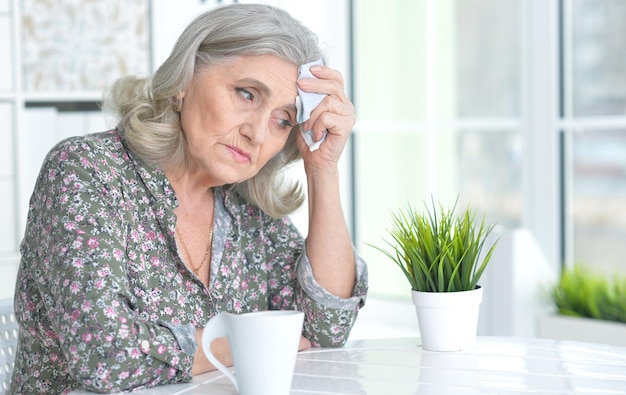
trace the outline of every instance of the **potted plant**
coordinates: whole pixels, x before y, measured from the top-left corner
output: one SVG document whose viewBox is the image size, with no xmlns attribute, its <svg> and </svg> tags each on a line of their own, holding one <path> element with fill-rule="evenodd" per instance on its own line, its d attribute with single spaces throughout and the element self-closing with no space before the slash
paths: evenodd
<svg viewBox="0 0 626 395">
<path fill-rule="evenodd" d="M 475 217 L 476 213 L 467 208 L 458 216 L 456 212 L 458 199 L 450 210 L 441 206 L 437 209 L 432 199 L 430 210 L 425 203 L 426 210 L 422 213 L 410 206 L 406 209 L 392 214 L 392 226 L 389 232 L 394 241 L 386 241 L 390 249 L 374 247 L 384 253 L 403 271 L 412 289 L 412 298 L 416 308 L 423 347 L 428 350 L 437 351 L 457 351 L 471 348 L 475 342 L 479 309 L 482 298 L 482 289 L 478 282 L 486 267 L 496 246 L 496 241 L 483 256 L 482 252 L 484 245 L 494 226 L 485 226 L 484 217 L 479 223 Z"/>
<path fill-rule="evenodd" d="M 565 268 L 556 282 L 548 288 L 547 293 L 556 313 L 539 318 L 539 335 L 543 337 L 570 340 L 595 342 L 622 346 L 626 346 L 626 276 L 616 274 L 610 277 L 593 271 L 583 265 L 579 264 L 569 268 Z"/>
</svg>

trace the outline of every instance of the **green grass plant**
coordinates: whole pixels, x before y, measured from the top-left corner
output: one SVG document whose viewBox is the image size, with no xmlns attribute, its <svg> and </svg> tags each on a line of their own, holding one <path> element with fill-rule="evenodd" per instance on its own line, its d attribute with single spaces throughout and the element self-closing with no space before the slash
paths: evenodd
<svg viewBox="0 0 626 395">
<path fill-rule="evenodd" d="M 484 218 L 478 223 L 475 218 L 476 214 L 468 208 L 460 215 L 455 214 L 458 200 L 450 210 L 441 206 L 437 209 L 433 200 L 430 208 L 425 204 L 425 211 L 421 212 L 411 207 L 391 214 L 392 226 L 389 232 L 394 241 L 384 240 L 390 248 L 388 249 L 372 246 L 385 254 L 400 267 L 410 284 L 413 290 L 425 292 L 451 292 L 473 290 L 478 286 L 478 282 L 489 262 L 497 243 L 494 243 L 481 261 L 481 252 L 487 237 L 491 232 L 494 226 L 485 226 Z"/>
<path fill-rule="evenodd" d="M 551 288 L 550 296 L 559 314 L 568 316 L 583 317 L 611 321 L 626 323 L 626 277 L 618 275 L 609 276 L 593 272 L 588 268 L 580 264 L 563 270 L 558 280 Z"/>
</svg>

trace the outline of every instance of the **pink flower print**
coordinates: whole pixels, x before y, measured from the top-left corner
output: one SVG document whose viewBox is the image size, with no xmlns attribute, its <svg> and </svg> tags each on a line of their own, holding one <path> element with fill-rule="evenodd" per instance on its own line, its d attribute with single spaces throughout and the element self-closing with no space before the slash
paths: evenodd
<svg viewBox="0 0 626 395">
<path fill-rule="evenodd" d="M 138 242 L 139 238 L 139 234 L 136 230 L 132 230 L 134 231 L 131 231 L 130 237 L 133 242 Z"/>
<path fill-rule="evenodd" d="M 150 260 L 152 264 L 152 266 L 157 267 L 159 267 L 161 263 L 159 257 L 151 257 Z"/>
<path fill-rule="evenodd" d="M 92 310 L 92 306 L 90 301 L 88 300 L 84 300 L 82 307 L 82 310 L 85 312 L 90 312 Z"/>
<path fill-rule="evenodd" d="M 71 316 L 72 321 L 76 321 L 80 316 L 81 314 L 79 310 L 73 310 Z"/>
<path fill-rule="evenodd" d="M 164 214 L 164 210 L 161 208 L 157 210 L 156 213 L 157 218 L 163 218 L 165 213 Z"/>
<path fill-rule="evenodd" d="M 117 317 L 117 313 L 114 308 L 110 307 L 106 307 L 108 308 L 105 308 L 105 314 L 109 319 L 113 319 L 113 318 Z"/>
<path fill-rule="evenodd" d="M 110 267 L 104 267 L 100 269 L 99 269 L 97 273 L 98 273 L 98 276 L 102 277 L 106 277 L 111 275 L 111 271 Z"/>
<path fill-rule="evenodd" d="M 163 345 L 159 345 L 157 348 L 157 352 L 159 355 L 164 354 L 167 350 L 167 348 Z"/>
<path fill-rule="evenodd" d="M 119 261 L 120 260 L 123 258 L 123 254 L 121 250 L 117 248 L 116 247 L 113 251 L 113 255 L 115 259 Z"/>
<path fill-rule="evenodd" d="M 73 221 L 69 221 L 71 222 L 66 223 L 64 227 L 65 227 L 66 230 L 71 231 L 76 229 L 76 225 Z"/>
<path fill-rule="evenodd" d="M 87 244 L 90 249 L 94 249 L 98 248 L 99 244 L 98 240 L 95 238 L 90 238 L 87 240 Z"/>
<path fill-rule="evenodd" d="M 92 334 L 89 332 L 84 332 L 81 337 L 84 342 L 87 343 L 91 342 L 93 338 Z"/>
<path fill-rule="evenodd" d="M 133 348 L 130 352 L 130 357 L 133 359 L 137 359 L 141 357 L 142 357 L 143 353 L 137 348 Z"/>
<path fill-rule="evenodd" d="M 97 279 L 94 285 L 95 285 L 96 289 L 103 289 L 105 286 L 106 281 L 102 278 L 98 278 L 100 279 Z"/>
<path fill-rule="evenodd" d="M 80 283 L 79 283 L 75 281 L 71 284 L 70 288 L 70 292 L 73 294 L 75 294 L 79 292 L 81 288 Z"/>
<path fill-rule="evenodd" d="M 234 303 L 234 309 L 237 313 L 241 313 L 242 309 L 242 302 L 238 300 Z"/>
<path fill-rule="evenodd" d="M 85 266 L 82 259 L 80 258 L 74 258 L 73 262 L 72 260 L 72 265 L 75 267 L 79 268 L 79 269 Z"/>
</svg>

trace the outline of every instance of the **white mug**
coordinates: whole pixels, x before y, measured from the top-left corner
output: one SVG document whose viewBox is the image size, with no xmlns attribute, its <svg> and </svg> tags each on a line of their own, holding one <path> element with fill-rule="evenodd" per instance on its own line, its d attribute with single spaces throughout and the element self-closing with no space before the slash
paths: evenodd
<svg viewBox="0 0 626 395">
<path fill-rule="evenodd" d="M 292 381 L 304 317 L 304 313 L 299 311 L 277 310 L 236 314 L 222 312 L 211 318 L 205 327 L 202 338 L 204 352 L 211 363 L 231 380 L 237 391 L 242 395 L 286 395 L 290 393 Z M 211 342 L 218 337 L 228 337 L 235 372 L 234 376 L 229 369 L 217 360 L 210 350 Z"/>
</svg>

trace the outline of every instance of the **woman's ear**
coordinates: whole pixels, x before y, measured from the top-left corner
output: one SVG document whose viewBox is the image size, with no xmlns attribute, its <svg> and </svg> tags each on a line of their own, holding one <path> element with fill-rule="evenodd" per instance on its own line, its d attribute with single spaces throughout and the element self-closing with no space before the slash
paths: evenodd
<svg viewBox="0 0 626 395">
<path fill-rule="evenodd" d="M 179 92 L 178 94 L 174 96 L 173 105 L 174 103 L 174 110 L 179 113 L 182 111 L 183 101 L 184 96 L 184 92 Z"/>
</svg>

